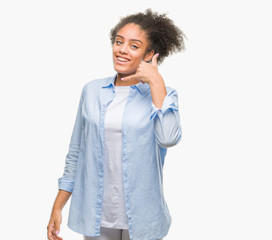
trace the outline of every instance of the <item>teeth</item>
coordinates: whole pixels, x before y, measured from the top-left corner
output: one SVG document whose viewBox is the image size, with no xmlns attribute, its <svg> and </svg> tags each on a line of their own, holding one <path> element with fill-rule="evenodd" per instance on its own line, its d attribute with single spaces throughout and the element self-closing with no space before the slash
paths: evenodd
<svg viewBox="0 0 272 240">
<path fill-rule="evenodd" d="M 124 62 L 128 62 L 128 60 L 121 57 L 118 57 L 117 59 Z"/>
</svg>

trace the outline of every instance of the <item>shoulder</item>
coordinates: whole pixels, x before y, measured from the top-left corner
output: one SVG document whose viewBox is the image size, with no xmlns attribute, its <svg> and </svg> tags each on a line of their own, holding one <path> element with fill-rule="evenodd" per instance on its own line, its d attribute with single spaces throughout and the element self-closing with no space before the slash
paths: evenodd
<svg viewBox="0 0 272 240">
<path fill-rule="evenodd" d="M 107 84 L 107 82 L 109 82 L 113 79 L 112 75 L 111 77 L 108 77 L 96 79 L 90 81 L 86 83 L 85 84 L 83 87 L 83 89 L 87 89 L 97 87 L 101 87 Z"/>
<path fill-rule="evenodd" d="M 100 78 L 89 81 L 83 85 L 82 89 L 82 93 L 85 95 L 91 93 L 96 93 L 100 92 L 97 90 L 111 82 L 113 80 L 114 76 L 112 76 L 110 77 Z"/>
</svg>

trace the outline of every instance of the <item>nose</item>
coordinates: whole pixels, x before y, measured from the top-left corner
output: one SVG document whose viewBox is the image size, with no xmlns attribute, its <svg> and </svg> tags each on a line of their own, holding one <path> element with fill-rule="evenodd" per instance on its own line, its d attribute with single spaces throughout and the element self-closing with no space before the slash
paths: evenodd
<svg viewBox="0 0 272 240">
<path fill-rule="evenodd" d="M 119 50 L 119 52 L 123 54 L 127 54 L 127 46 L 125 44 L 121 46 Z"/>
</svg>

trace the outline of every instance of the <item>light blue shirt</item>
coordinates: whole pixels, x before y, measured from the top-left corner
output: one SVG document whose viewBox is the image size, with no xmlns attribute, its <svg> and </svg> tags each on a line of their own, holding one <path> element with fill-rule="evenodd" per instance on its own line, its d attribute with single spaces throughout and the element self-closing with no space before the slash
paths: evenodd
<svg viewBox="0 0 272 240">
<path fill-rule="evenodd" d="M 126 211 L 128 220 L 130 240 L 154 240 L 163 238 L 167 235 L 172 221 L 164 196 L 163 183 L 163 167 L 167 149 L 180 141 L 181 133 L 180 118 L 178 108 L 178 96 L 176 90 L 166 86 L 167 94 L 160 110 L 153 104 L 149 85 L 141 83 L 131 86 L 124 111 L 122 123 L 122 157 L 124 192 Z M 103 167 L 104 122 L 106 107 L 114 99 L 116 75 L 112 77 L 94 80 L 87 83 L 83 86 L 76 118 L 65 163 L 63 176 L 58 179 L 58 188 L 72 193 L 68 221 L 68 227 L 74 231 L 87 236 L 100 236 L 100 226 L 103 203 L 103 178 L 104 174 Z"/>
</svg>

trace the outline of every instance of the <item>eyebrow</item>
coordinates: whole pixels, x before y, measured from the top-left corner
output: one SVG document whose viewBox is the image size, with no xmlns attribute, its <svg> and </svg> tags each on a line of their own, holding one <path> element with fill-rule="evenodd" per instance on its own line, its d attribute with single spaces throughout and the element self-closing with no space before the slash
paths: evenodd
<svg viewBox="0 0 272 240">
<path fill-rule="evenodd" d="M 143 44 L 143 42 L 138 39 L 130 39 L 130 41 L 137 41 Z M 120 35 L 116 35 L 116 37 L 120 37 L 120 38 L 124 39 L 124 37 Z"/>
</svg>

